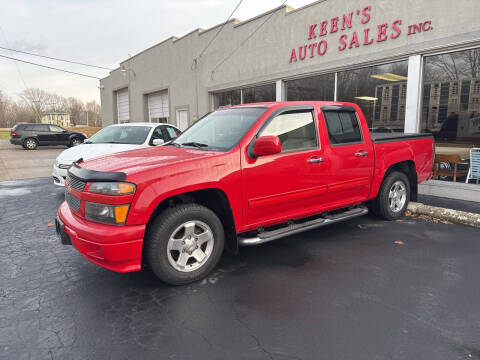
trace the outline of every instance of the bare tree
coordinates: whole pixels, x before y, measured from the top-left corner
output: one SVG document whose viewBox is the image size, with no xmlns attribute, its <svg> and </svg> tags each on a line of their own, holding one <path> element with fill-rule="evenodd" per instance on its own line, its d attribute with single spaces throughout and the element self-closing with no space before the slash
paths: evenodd
<svg viewBox="0 0 480 360">
<path fill-rule="evenodd" d="M 0 127 L 11 127 L 17 123 L 22 122 L 38 122 L 40 115 L 50 112 L 65 112 L 69 114 L 73 125 L 87 125 L 87 115 L 89 125 L 94 126 L 101 126 L 100 113 L 100 106 L 94 101 L 84 103 L 79 99 L 72 97 L 67 98 L 57 94 L 52 94 L 40 89 L 26 89 L 21 95 L 18 101 L 13 100 L 0 91 Z"/>
</svg>

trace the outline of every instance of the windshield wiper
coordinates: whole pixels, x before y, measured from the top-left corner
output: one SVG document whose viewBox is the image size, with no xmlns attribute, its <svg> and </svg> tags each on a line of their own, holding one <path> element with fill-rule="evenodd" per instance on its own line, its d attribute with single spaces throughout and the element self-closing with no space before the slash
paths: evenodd
<svg viewBox="0 0 480 360">
<path fill-rule="evenodd" d="M 92 142 L 87 140 L 88 141 L 84 141 L 84 144 L 92 144 Z"/>
<path fill-rule="evenodd" d="M 199 148 L 207 147 L 210 145 L 196 142 L 186 142 L 181 144 L 183 146 L 191 146 Z"/>
<path fill-rule="evenodd" d="M 165 146 L 171 146 L 180 147 L 182 146 L 178 143 L 172 142 L 168 142 L 170 143 L 165 144 Z"/>
</svg>

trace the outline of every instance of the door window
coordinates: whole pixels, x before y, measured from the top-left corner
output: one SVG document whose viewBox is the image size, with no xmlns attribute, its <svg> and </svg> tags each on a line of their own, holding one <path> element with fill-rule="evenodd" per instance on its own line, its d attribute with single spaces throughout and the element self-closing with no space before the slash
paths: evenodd
<svg viewBox="0 0 480 360">
<path fill-rule="evenodd" d="M 62 133 L 63 131 L 63 129 L 61 127 L 52 125 L 49 125 L 49 128 L 51 132 L 58 133 Z"/>
<path fill-rule="evenodd" d="M 314 122 L 312 111 L 296 111 L 283 113 L 273 118 L 260 133 L 260 136 L 278 136 L 282 145 L 282 152 L 296 151 L 314 148 L 318 145 L 316 133 L 316 128 Z"/>
<path fill-rule="evenodd" d="M 166 142 L 170 140 L 169 136 L 165 129 L 164 130 L 164 126 L 158 126 L 154 131 L 152 135 L 150 143 L 153 144 L 153 140 L 156 139 L 161 139 L 165 141 Z"/>
<path fill-rule="evenodd" d="M 339 111 L 323 111 L 328 133 L 329 140 L 331 145 L 338 145 L 357 144 L 362 142 L 362 136 L 357 117 L 355 112 Z"/>
<path fill-rule="evenodd" d="M 179 131 L 173 127 L 169 126 L 166 126 L 165 128 L 167 132 L 170 137 L 170 139 L 173 139 L 177 137 L 180 133 L 180 131 Z"/>
</svg>

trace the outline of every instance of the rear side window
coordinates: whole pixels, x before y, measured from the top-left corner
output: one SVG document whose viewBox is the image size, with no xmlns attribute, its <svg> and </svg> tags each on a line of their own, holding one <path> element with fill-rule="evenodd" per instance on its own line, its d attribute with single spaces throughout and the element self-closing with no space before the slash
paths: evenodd
<svg viewBox="0 0 480 360">
<path fill-rule="evenodd" d="M 38 124 L 37 125 L 33 125 L 33 129 L 31 130 L 36 131 L 49 131 L 49 130 L 46 125 L 42 125 Z"/>
<path fill-rule="evenodd" d="M 261 131 L 260 136 L 266 136 L 271 135 L 278 136 L 282 145 L 282 152 L 295 151 L 314 148 L 317 147 L 317 139 L 312 111 L 304 112 L 306 111 L 301 111 L 284 113 L 277 116 L 267 124 L 265 128 Z"/>
<path fill-rule="evenodd" d="M 331 145 L 353 144 L 362 142 L 362 137 L 356 113 L 343 111 L 324 111 L 323 113 L 325 118 L 329 139 Z"/>
</svg>

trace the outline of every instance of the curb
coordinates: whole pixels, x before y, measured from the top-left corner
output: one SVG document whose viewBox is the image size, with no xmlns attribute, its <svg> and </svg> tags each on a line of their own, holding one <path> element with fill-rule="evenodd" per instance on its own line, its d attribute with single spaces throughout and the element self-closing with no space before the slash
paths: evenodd
<svg viewBox="0 0 480 360">
<path fill-rule="evenodd" d="M 473 213 L 450 209 L 426 205 L 421 203 L 415 202 L 410 202 L 407 209 L 412 213 L 420 215 L 423 215 L 457 224 L 460 224 L 480 228 L 480 214 Z"/>
</svg>

